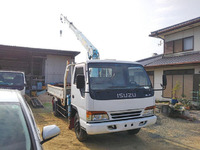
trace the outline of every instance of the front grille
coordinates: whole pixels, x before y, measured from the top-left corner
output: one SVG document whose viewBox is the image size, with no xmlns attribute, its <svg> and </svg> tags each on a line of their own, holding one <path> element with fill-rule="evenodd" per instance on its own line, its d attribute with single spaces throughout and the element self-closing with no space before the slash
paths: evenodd
<svg viewBox="0 0 200 150">
<path fill-rule="evenodd" d="M 140 116 L 142 111 L 140 110 L 136 110 L 138 111 L 133 111 L 119 112 L 114 112 L 110 113 L 110 114 L 113 120 L 114 119 L 122 119 L 131 118 L 135 118 L 139 116 Z"/>
</svg>

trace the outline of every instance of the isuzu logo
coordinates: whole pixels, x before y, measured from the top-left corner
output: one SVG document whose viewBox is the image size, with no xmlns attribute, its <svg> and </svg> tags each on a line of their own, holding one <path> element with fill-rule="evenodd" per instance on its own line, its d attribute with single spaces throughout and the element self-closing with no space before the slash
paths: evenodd
<svg viewBox="0 0 200 150">
<path fill-rule="evenodd" d="M 136 97 L 136 93 L 117 93 L 117 98 L 135 98 Z"/>
</svg>

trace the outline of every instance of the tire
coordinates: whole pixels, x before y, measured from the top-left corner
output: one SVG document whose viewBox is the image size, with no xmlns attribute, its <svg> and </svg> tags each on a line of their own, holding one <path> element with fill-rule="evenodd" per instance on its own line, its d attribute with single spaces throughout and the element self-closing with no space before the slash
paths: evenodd
<svg viewBox="0 0 200 150">
<path fill-rule="evenodd" d="M 128 134 L 132 135 L 137 134 L 140 130 L 140 128 L 137 129 L 127 130 Z"/>
<path fill-rule="evenodd" d="M 60 115 L 60 113 L 58 111 L 57 102 L 54 102 L 53 107 L 53 112 L 54 116 L 59 117 Z"/>
<path fill-rule="evenodd" d="M 77 139 L 81 142 L 88 140 L 87 139 L 87 135 L 86 131 L 81 128 L 80 124 L 80 120 L 78 114 L 78 113 L 75 114 L 74 123 L 75 132 Z"/>
</svg>

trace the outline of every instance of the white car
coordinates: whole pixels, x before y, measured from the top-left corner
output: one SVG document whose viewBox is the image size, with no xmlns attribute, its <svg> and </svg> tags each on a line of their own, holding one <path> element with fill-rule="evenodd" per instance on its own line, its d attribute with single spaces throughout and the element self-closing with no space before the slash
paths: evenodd
<svg viewBox="0 0 200 150">
<path fill-rule="evenodd" d="M 40 139 L 40 135 L 39 130 L 36 125 L 31 109 L 18 90 L 2 89 L 0 89 L 0 149 L 7 150 L 38 150 L 43 149 L 42 146 L 43 143 L 55 137 L 60 134 L 60 129 L 55 125 L 51 125 L 43 127 L 42 136 L 43 140 Z"/>
</svg>

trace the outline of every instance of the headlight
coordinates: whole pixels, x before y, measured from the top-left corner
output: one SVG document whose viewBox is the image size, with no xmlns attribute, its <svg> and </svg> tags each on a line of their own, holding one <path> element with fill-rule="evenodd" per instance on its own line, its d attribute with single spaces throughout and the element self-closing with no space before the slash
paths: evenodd
<svg viewBox="0 0 200 150">
<path fill-rule="evenodd" d="M 144 109 L 143 116 L 150 116 L 154 115 L 154 112 L 155 106 L 149 106 L 151 107 L 147 107 Z"/>
<path fill-rule="evenodd" d="M 109 118 L 106 112 L 102 111 L 87 111 L 87 116 L 86 114 L 87 121 L 102 121 L 110 119 Z"/>
</svg>

